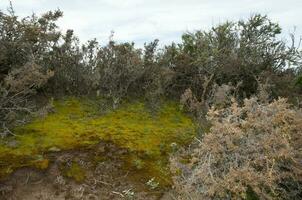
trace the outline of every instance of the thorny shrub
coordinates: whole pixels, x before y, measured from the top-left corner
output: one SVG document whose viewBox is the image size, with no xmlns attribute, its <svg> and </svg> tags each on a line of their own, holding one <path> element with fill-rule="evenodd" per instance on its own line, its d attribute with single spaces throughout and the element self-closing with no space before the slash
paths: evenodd
<svg viewBox="0 0 302 200">
<path fill-rule="evenodd" d="M 245 99 L 243 106 L 239 106 L 234 100 L 230 107 L 219 109 L 212 108 L 208 113 L 207 118 L 212 124 L 210 132 L 205 134 L 203 139 L 194 145 L 190 149 L 183 152 L 171 159 L 171 168 L 176 172 L 181 173 L 180 176 L 175 176 L 174 180 L 176 193 L 178 193 L 180 199 L 244 199 L 254 197 L 261 199 L 300 199 L 302 195 L 302 174 L 301 151 L 302 127 L 302 111 L 292 109 L 285 99 L 281 98 L 271 103 L 260 103 L 256 97 L 250 99 Z M 182 161 L 186 155 L 190 157 L 190 161 L 186 164 Z"/>
</svg>

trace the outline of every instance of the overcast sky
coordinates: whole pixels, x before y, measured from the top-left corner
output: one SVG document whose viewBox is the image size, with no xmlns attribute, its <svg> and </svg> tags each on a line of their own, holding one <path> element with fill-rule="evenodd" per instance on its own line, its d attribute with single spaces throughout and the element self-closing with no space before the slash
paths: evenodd
<svg viewBox="0 0 302 200">
<path fill-rule="evenodd" d="M 64 17 L 58 22 L 62 30 L 73 29 L 82 42 L 95 37 L 103 43 L 107 41 L 111 31 L 114 30 L 114 39 L 120 41 L 135 41 L 139 46 L 156 38 L 160 39 L 162 44 L 166 44 L 172 41 L 179 41 L 182 33 L 199 29 L 207 29 L 213 25 L 221 23 L 227 20 L 231 20 L 246 19 L 253 14 L 257 13 L 266 14 L 273 20 L 281 24 L 284 32 L 284 37 L 296 27 L 296 35 L 302 35 L 302 0 L 12 0 L 16 13 L 21 16 L 27 16 L 34 12 L 40 14 L 49 10 L 53 10 L 59 8 L 64 12 Z M 0 9 L 5 10 L 9 4 L 9 0 L 0 0 Z"/>
</svg>

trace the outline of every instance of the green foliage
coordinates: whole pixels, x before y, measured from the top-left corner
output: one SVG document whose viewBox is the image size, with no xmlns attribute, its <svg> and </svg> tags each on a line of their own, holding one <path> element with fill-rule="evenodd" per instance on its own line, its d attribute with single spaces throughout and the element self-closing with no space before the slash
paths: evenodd
<svg viewBox="0 0 302 200">
<path fill-rule="evenodd" d="M 112 40 L 108 45 L 102 48 L 98 51 L 97 58 L 97 63 L 96 67 L 98 78 L 98 84 L 101 91 L 108 95 L 108 96 L 112 98 L 114 105 L 119 103 L 121 99 L 129 94 L 131 86 L 132 88 L 136 81 L 143 73 L 143 69 L 142 60 L 140 59 L 141 53 L 140 51 L 134 48 L 134 43 L 115 44 Z"/>
<path fill-rule="evenodd" d="M 169 45 L 160 51 L 157 50 L 158 40 L 145 45 L 144 49 L 135 49 L 133 43 L 116 43 L 111 39 L 106 46 L 101 47 L 95 39 L 80 47 L 78 39 L 74 35 L 72 30 L 68 30 L 65 34 L 59 32 L 56 22 L 62 15 L 62 11 L 49 12 L 39 17 L 34 15 L 28 18 L 19 19 L 11 8 L 9 14 L 1 13 L 0 18 L 1 25 L 0 42 L 2 47 L 0 53 L 0 65 L 6 75 L 10 69 L 21 66 L 32 59 L 46 69 L 55 70 L 55 75 L 49 85 L 51 91 L 60 90 L 64 93 L 84 94 L 92 90 L 99 89 L 117 101 L 133 92 L 133 87 L 142 91 L 148 91 L 151 87 L 153 91 L 166 91 L 171 94 L 181 94 L 185 89 L 190 88 L 197 94 L 202 94 L 201 87 L 204 76 L 215 74 L 215 83 L 222 84 L 243 82 L 241 90 L 242 95 L 250 95 L 256 92 L 257 84 L 255 77 L 261 76 L 264 72 L 271 76 L 276 73 L 280 73 L 289 65 L 297 65 L 300 60 L 298 50 L 293 46 L 287 46 L 285 42 L 278 38 L 281 32 L 281 28 L 278 24 L 271 21 L 268 17 L 257 14 L 245 21 L 241 20 L 237 22 L 227 22 L 214 27 L 208 31 L 197 31 L 193 33 L 185 33 L 182 37 L 182 43 Z M 173 77 L 173 82 L 168 81 Z"/>
<path fill-rule="evenodd" d="M 75 162 L 73 162 L 69 165 L 71 166 L 65 166 L 63 169 L 63 171 L 67 177 L 72 178 L 75 180 L 75 181 L 80 182 L 84 181 L 86 177 L 86 174 L 84 170 L 80 165 L 79 167 L 79 164 Z"/>
<path fill-rule="evenodd" d="M 14 11 L 12 7 L 11 7 L 8 14 L 0 12 L 0 56 L 1 54 L 0 65 L 1 73 L 7 74 L 11 69 L 17 68 L 22 66 L 26 63 L 34 60 L 38 62 L 42 60 L 44 56 L 48 54 L 50 48 L 59 41 L 61 33 L 57 30 L 58 26 L 54 23 L 62 16 L 62 12 L 59 10 L 52 12 L 51 11 L 46 13 L 40 17 L 38 17 L 34 14 L 30 17 L 20 19 L 16 16 Z"/>
<path fill-rule="evenodd" d="M 214 74 L 215 76 L 213 82 L 220 85 L 232 83 L 234 86 L 241 82 L 239 93 L 241 97 L 248 96 L 256 93 L 258 85 L 255 77 L 264 77 L 269 79 L 278 88 L 279 84 L 275 77 L 278 73 L 278 77 L 286 76 L 287 72 L 282 71 L 288 67 L 297 66 L 301 60 L 299 50 L 294 46 L 287 46 L 286 42 L 278 39 L 281 29 L 279 25 L 271 21 L 268 17 L 257 14 L 253 16 L 247 21 L 227 22 L 214 27 L 209 31 L 198 31 L 191 33 L 187 33 L 182 36 L 182 43 L 177 46 L 173 45 L 166 47 L 166 51 L 163 57 L 165 61 L 175 72 L 174 82 L 169 90 L 181 92 L 190 87 L 199 97 L 203 93 L 201 84 L 205 82 L 204 77 L 208 77 Z M 275 97 L 284 94 L 279 89 Z M 296 73 L 290 73 L 292 82 Z"/>
<path fill-rule="evenodd" d="M 290 95 L 289 90 L 293 93 L 301 92 L 292 86 L 297 74 L 294 70 L 284 70 L 290 67 L 297 66 L 301 63 L 301 53 L 294 45 L 288 46 L 286 42 L 279 39 L 281 29 L 279 25 L 271 21 L 268 17 L 257 14 L 252 16 L 247 20 L 241 20 L 237 22 L 226 22 L 214 27 L 208 31 L 199 31 L 183 34 L 181 43 L 168 45 L 161 49 L 157 49 L 158 39 L 145 45 L 143 49 L 136 49 L 133 43 L 117 43 L 112 40 L 113 34 L 108 44 L 103 47 L 94 39 L 81 46 L 73 31 L 69 30 L 65 33 L 60 32 L 56 22 L 63 14 L 60 10 L 49 12 L 39 17 L 35 15 L 21 19 L 16 16 L 11 6 L 8 14 L 1 12 L 0 17 L 0 81 L 13 69 L 21 67 L 30 62 L 40 65 L 45 71 L 50 70 L 55 73 L 43 90 L 54 95 L 62 95 L 66 94 L 81 95 L 98 93 L 110 98 L 115 106 L 124 99 L 131 96 L 137 96 L 144 97 L 155 108 L 161 96 L 178 97 L 189 87 L 197 96 L 201 96 L 204 90 L 202 86 L 206 81 L 206 77 L 214 76 L 211 85 L 215 82 L 219 85 L 228 84 L 236 85 L 242 83 L 238 91 L 240 98 L 253 95 L 257 92 L 258 84 L 257 79 L 265 77 L 273 86 L 273 97 Z"/>
<path fill-rule="evenodd" d="M 298 77 L 296 81 L 296 85 L 300 86 L 301 88 L 302 84 L 302 76 Z"/>
</svg>

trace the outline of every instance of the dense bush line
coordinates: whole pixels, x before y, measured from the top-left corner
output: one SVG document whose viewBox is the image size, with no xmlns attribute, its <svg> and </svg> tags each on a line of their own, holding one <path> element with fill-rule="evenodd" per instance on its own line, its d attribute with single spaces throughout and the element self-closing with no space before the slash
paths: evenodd
<svg viewBox="0 0 302 200">
<path fill-rule="evenodd" d="M 15 106 L 25 108 L 33 92 L 50 96 L 79 95 L 101 95 L 110 99 L 115 107 L 122 99 L 133 96 L 143 97 L 155 105 L 161 97 L 178 98 L 189 88 L 196 96 L 203 98 L 198 101 L 205 101 L 214 87 L 225 85 L 236 87 L 237 96 L 241 99 L 251 96 L 257 92 L 259 82 L 265 82 L 271 86 L 271 99 L 281 96 L 288 97 L 291 102 L 298 102 L 301 91 L 301 52 L 297 46 L 288 43 L 280 39 L 281 29 L 279 25 L 269 20 L 267 16 L 255 15 L 245 21 L 227 22 L 214 27 L 210 30 L 183 34 L 181 43 L 168 45 L 158 49 L 158 40 L 145 44 L 144 48 L 135 48 L 134 43 L 118 43 L 110 39 L 106 46 L 99 45 L 95 39 L 82 45 L 71 29 L 62 34 L 55 22 L 64 15 L 60 10 L 47 12 L 41 16 L 32 15 L 24 18 L 18 18 L 11 5 L 7 12 L 0 11 L 0 73 L 1 97 L 5 99 L 10 96 L 9 106 L 5 101 L 0 105 L 1 121 L 7 123 L 6 114 L 8 108 L 12 112 L 16 112 Z M 10 79 L 18 73 L 30 74 L 32 69 L 37 70 L 32 77 Z M 22 90 L 31 90 L 30 95 L 27 91 L 20 103 L 18 99 Z M 29 86 L 29 83 L 36 81 L 37 75 L 44 80 Z M 18 91 L 12 85 L 19 85 Z M 20 83 L 11 83 L 15 81 Z"/>
</svg>

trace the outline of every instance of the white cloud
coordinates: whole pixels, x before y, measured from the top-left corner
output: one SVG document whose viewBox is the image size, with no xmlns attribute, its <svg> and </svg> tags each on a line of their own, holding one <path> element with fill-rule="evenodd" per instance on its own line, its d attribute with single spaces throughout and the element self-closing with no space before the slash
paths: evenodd
<svg viewBox="0 0 302 200">
<path fill-rule="evenodd" d="M 186 31 L 192 31 L 198 29 L 206 29 L 216 24 L 229 20 L 236 20 L 249 17 L 252 13 L 259 13 L 268 14 L 270 18 L 280 23 L 286 34 L 296 26 L 298 35 L 302 35 L 302 13 L 300 12 L 302 5 L 302 0 L 196 0 L 98 0 L 91 0 L 87 1 L 79 0 L 12 0 L 17 14 L 24 16 L 31 14 L 32 12 L 41 13 L 58 8 L 64 11 L 64 18 L 59 21 L 60 26 L 64 29 L 74 29 L 79 38 L 83 41 L 96 37 L 103 42 L 107 40 L 111 30 L 115 30 L 115 39 L 125 41 L 134 41 L 141 45 L 146 41 L 150 41 L 156 38 L 160 39 L 162 43 L 166 43 L 180 39 L 181 34 Z M 5 9 L 8 5 L 8 0 L 0 0 L 0 9 Z"/>
</svg>

